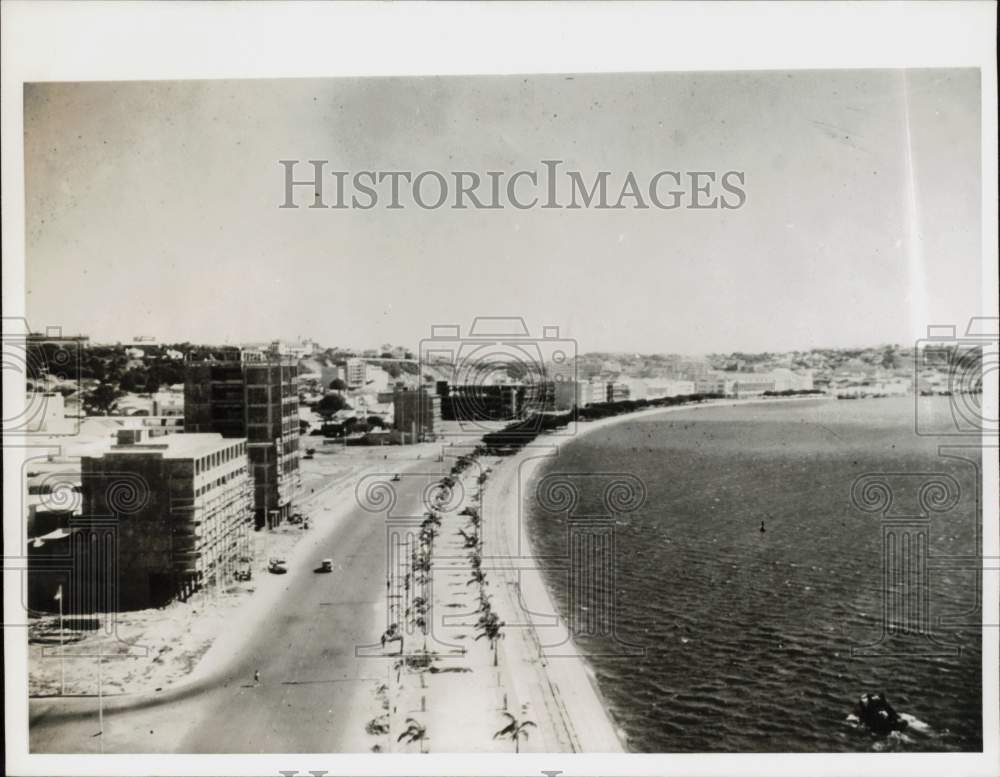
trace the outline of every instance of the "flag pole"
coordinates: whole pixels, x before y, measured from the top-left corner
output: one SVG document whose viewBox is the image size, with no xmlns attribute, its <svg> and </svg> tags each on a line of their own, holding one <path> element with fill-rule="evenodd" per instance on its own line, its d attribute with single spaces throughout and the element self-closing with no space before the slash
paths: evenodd
<svg viewBox="0 0 1000 777">
<path fill-rule="evenodd" d="M 65 664 L 64 641 L 63 614 L 63 592 L 62 585 L 60 583 L 56 597 L 59 603 L 59 620 L 60 642 L 60 660 L 61 676 L 60 695 L 65 696 Z"/>
<path fill-rule="evenodd" d="M 103 645 L 99 649 L 98 661 L 99 701 L 99 728 L 101 752 L 104 753 L 103 732 L 104 734 L 103 719 Z"/>
</svg>

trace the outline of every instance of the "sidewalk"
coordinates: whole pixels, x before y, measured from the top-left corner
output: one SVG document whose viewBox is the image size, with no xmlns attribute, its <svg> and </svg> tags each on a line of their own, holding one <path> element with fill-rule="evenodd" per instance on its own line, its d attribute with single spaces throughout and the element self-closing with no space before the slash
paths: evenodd
<svg viewBox="0 0 1000 777">
<path fill-rule="evenodd" d="M 517 464 L 521 457 L 475 461 L 458 479 L 465 499 L 437 512 L 441 520 L 432 544 L 432 566 L 429 586 L 404 594 L 411 613 L 403 628 L 407 657 L 418 659 L 418 666 L 411 669 L 394 659 L 382 697 L 389 710 L 374 721 L 383 728 L 367 737 L 376 752 L 483 752 L 512 753 L 515 743 L 508 737 L 494 736 L 511 722 L 503 713 L 508 712 L 527 728 L 517 744 L 518 752 L 622 752 L 621 741 L 581 657 L 569 655 L 550 661 L 543 657 L 537 630 L 540 625 L 553 626 L 555 611 L 539 574 L 531 569 L 530 549 L 522 549 L 522 558 L 515 557 L 517 522 L 520 513 Z M 483 583 L 474 580 L 469 548 L 461 532 L 475 534 L 469 516 L 459 514 L 466 508 L 480 509 Z M 492 609 L 504 624 L 495 650 L 477 627 L 481 595 L 488 598 Z M 416 596 L 430 594 L 431 607 L 427 613 L 428 634 L 414 626 Z M 487 471 L 485 506 L 480 504 L 479 476 Z M 404 736 L 412 721 L 422 736 L 411 742 Z M 430 653 L 430 661 L 419 661 L 424 648 Z M 405 571 L 413 575 L 412 562 Z"/>
</svg>

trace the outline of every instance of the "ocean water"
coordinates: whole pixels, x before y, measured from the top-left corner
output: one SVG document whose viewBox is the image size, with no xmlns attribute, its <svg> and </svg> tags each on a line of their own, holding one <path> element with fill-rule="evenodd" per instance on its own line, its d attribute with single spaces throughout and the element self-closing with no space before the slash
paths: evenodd
<svg viewBox="0 0 1000 777">
<path fill-rule="evenodd" d="M 951 440 L 968 446 L 939 454 L 941 439 L 914 434 L 914 398 L 847 401 L 818 400 L 688 410 L 622 422 L 568 443 L 537 475 L 528 501 L 529 531 L 561 613 L 583 627 L 577 637 L 617 723 L 627 735 L 630 750 L 642 752 L 709 752 L 974 751 L 982 749 L 980 581 L 973 567 L 981 516 L 976 495 L 979 457 L 975 439 Z M 613 573 L 579 585 L 580 574 L 568 572 L 571 525 L 581 516 L 600 516 L 613 535 Z M 916 515 L 931 555 L 926 567 L 907 566 L 908 589 L 883 578 L 885 545 L 887 527 L 894 516 Z M 883 739 L 862 731 L 850 713 L 863 692 L 883 692 L 911 726 Z M 610 514 L 603 496 L 607 483 L 624 473 L 635 476 L 645 486 L 645 504 L 631 512 Z M 571 516 L 537 495 L 542 483 L 565 475 L 577 483 L 578 499 Z M 887 638 L 884 602 L 892 591 L 903 591 L 911 631 Z M 890 484 L 893 505 L 880 509 L 877 489 L 852 501 L 852 486 L 866 474 Z M 946 397 L 921 401 L 921 412 L 944 432 L 952 427 Z M 924 493 L 935 512 L 919 507 L 922 486 L 939 477 L 957 487 L 952 497 Z M 595 627 L 587 617 L 609 611 L 607 623 Z M 926 610 L 920 610 L 916 591 L 926 591 Z"/>
</svg>

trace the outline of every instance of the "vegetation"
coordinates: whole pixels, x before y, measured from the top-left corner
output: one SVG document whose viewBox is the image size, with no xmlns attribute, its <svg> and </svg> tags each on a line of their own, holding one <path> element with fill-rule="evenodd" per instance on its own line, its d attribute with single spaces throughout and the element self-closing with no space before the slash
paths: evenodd
<svg viewBox="0 0 1000 777">
<path fill-rule="evenodd" d="M 345 399 L 337 393 L 324 396 L 315 407 L 315 411 L 325 419 L 330 418 L 338 412 L 342 410 L 350 407 Z"/>
<path fill-rule="evenodd" d="M 496 667 L 498 663 L 497 643 L 506 636 L 503 630 L 505 624 L 488 605 L 475 627 L 480 633 L 474 638 L 478 640 L 485 637 L 489 642 L 493 653 L 494 663 Z"/>
<path fill-rule="evenodd" d="M 425 743 L 427 739 L 427 732 L 425 726 L 413 718 L 406 719 L 406 729 L 397 737 L 397 742 L 418 743 L 421 754 L 425 752 Z"/>
<path fill-rule="evenodd" d="M 112 383 L 108 382 L 99 384 L 96 388 L 84 397 L 84 408 L 87 413 L 91 415 L 108 415 L 111 411 L 117 401 L 124 393 Z"/>
<path fill-rule="evenodd" d="M 709 399 L 722 398 L 720 394 L 706 393 L 653 399 L 625 400 L 615 402 L 597 403 L 570 412 L 559 414 L 535 414 L 523 420 L 508 424 L 504 429 L 484 435 L 483 444 L 486 454 L 502 456 L 512 455 L 535 439 L 539 434 L 565 427 L 574 420 L 596 420 L 651 408 L 673 406 L 703 402 Z"/>
<path fill-rule="evenodd" d="M 515 753 L 519 753 L 519 743 L 521 739 L 528 739 L 529 733 L 528 728 L 538 728 L 533 721 L 525 719 L 519 719 L 507 711 L 502 714 L 508 719 L 507 725 L 496 732 L 493 737 L 495 739 L 509 739 L 514 743 Z"/>
</svg>

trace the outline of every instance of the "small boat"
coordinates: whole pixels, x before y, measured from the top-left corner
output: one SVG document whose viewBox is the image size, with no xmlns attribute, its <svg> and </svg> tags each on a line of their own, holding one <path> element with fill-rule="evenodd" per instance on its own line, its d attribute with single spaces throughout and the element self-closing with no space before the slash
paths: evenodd
<svg viewBox="0 0 1000 777">
<path fill-rule="evenodd" d="M 855 714 L 861 723 L 871 732 L 880 736 L 885 736 L 893 732 L 907 728 L 908 722 L 901 718 L 882 693 L 863 693 L 855 706 Z"/>
</svg>

